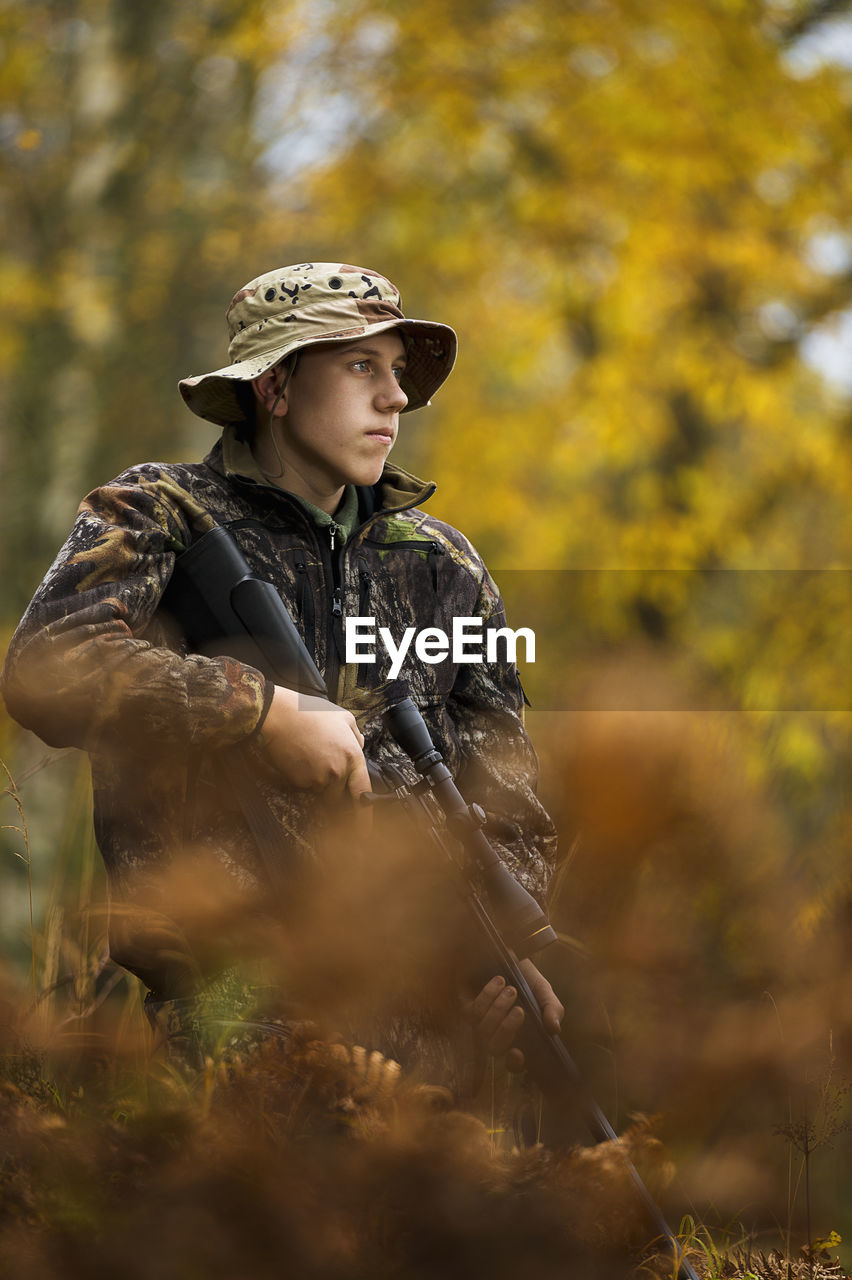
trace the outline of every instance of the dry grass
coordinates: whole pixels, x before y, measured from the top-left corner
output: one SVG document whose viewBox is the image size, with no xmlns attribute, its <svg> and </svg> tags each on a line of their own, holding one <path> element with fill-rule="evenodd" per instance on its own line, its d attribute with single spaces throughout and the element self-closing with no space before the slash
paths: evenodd
<svg viewBox="0 0 852 1280">
<path fill-rule="evenodd" d="M 547 1146 L 513 1149 L 515 1111 L 530 1102 L 522 1087 L 488 1079 L 476 1102 L 459 1110 L 422 1064 L 420 1048 L 451 1032 L 457 1019 L 458 928 L 443 876 L 409 838 L 389 831 L 366 853 L 329 830 L 321 882 L 283 905 L 247 893 L 193 849 L 152 891 L 149 909 L 180 902 L 180 924 L 212 967 L 228 961 L 288 996 L 286 1035 L 235 1037 L 229 1025 L 207 1046 L 207 1066 L 195 1077 L 161 1057 L 141 1012 L 140 991 L 104 959 L 104 930 L 90 845 L 46 903 L 33 948 L 39 959 L 37 1012 L 14 982 L 1 1001 L 0 1264 L 17 1277 L 266 1277 L 464 1277 L 672 1275 L 669 1257 L 653 1258 L 618 1149 L 556 1146 L 545 1114 Z M 671 713 L 655 725 L 629 715 L 579 717 L 551 751 L 551 768 L 561 780 L 561 827 L 581 832 L 556 901 L 557 925 L 579 944 L 547 959 L 569 1003 L 569 1020 L 600 1100 L 613 1118 L 640 1109 L 662 1112 L 656 1127 L 637 1120 L 624 1143 L 654 1193 L 711 1221 L 748 1220 L 749 1234 L 685 1230 L 691 1258 L 702 1276 L 750 1280 L 834 1280 L 844 1272 L 829 1250 L 794 1251 L 806 1234 L 800 1156 L 774 1130 L 812 1134 L 827 1104 L 840 1151 L 822 1145 L 813 1160 L 843 1170 L 843 1126 L 849 1110 L 840 1068 L 852 1036 L 852 1016 L 845 993 L 849 938 L 842 898 L 823 912 L 817 929 L 803 925 L 801 881 L 784 872 L 795 861 L 772 804 L 746 778 L 736 740 Z M 814 1190 L 813 1230 L 828 1237 L 835 1209 Z M 829 1032 L 841 1065 L 827 1082 Z M 358 1043 L 401 1057 L 403 1071 Z M 667 1147 L 677 1152 L 678 1177 L 667 1190 L 672 1171 Z M 265 1019 L 285 1012 L 267 1002 Z"/>
<path fill-rule="evenodd" d="M 89 1063 L 86 1084 L 69 1097 L 45 1076 L 51 1054 L 7 1055 L 0 1103 L 3 1155 L 0 1167 L 0 1264 L 20 1278 L 123 1275 L 127 1277 L 246 1276 L 364 1277 L 375 1276 L 564 1275 L 566 1267 L 586 1276 L 630 1275 L 647 1240 L 618 1151 L 610 1148 L 556 1154 L 542 1149 L 495 1151 L 485 1122 L 454 1107 L 446 1090 L 413 1083 L 381 1057 L 316 1037 L 315 1027 L 294 1027 L 286 1039 L 271 1037 L 244 1054 L 218 1061 L 191 1082 L 150 1060 L 143 1075 L 118 1061 Z M 644 1125 L 626 1138 L 631 1156 L 666 1176 L 658 1145 Z"/>
</svg>

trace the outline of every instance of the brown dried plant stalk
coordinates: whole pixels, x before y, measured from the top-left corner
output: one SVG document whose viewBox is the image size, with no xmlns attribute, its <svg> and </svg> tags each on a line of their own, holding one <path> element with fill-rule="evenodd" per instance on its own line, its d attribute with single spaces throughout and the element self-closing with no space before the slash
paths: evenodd
<svg viewBox="0 0 852 1280">
<path fill-rule="evenodd" d="M 775 1126 L 774 1132 L 787 1140 L 792 1158 L 793 1150 L 800 1152 L 802 1162 L 799 1176 L 788 1206 L 788 1241 L 792 1206 L 799 1184 L 803 1177 L 806 1221 L 807 1255 L 809 1262 L 809 1275 L 813 1276 L 813 1268 L 815 1248 L 811 1220 L 811 1163 L 815 1151 L 822 1147 L 830 1148 L 837 1135 L 850 1129 L 850 1123 L 844 1114 L 846 1101 L 852 1089 L 852 1081 L 838 1072 L 832 1037 L 830 1032 L 826 1064 L 818 1075 L 808 1077 L 805 1082 L 806 1089 L 799 1118 L 794 1120 L 792 1101 L 789 1105 L 787 1123 Z"/>
</svg>

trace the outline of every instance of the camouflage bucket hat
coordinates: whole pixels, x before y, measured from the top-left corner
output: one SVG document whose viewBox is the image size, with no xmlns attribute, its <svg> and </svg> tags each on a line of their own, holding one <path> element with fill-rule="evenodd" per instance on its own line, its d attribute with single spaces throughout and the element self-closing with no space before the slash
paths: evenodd
<svg viewBox="0 0 852 1280">
<path fill-rule="evenodd" d="M 227 312 L 230 364 L 210 373 L 186 377 L 178 385 L 187 406 L 199 416 L 222 426 L 246 421 L 235 386 L 260 376 L 289 354 L 314 343 L 343 342 L 394 328 L 399 330 L 406 347 L 406 369 L 400 383 L 409 400 L 404 412 L 425 406 L 453 368 L 458 343 L 453 329 L 441 323 L 405 318 L 400 308 L 400 293 L 383 275 L 359 267 L 330 263 L 305 263 L 278 269 L 258 277 L 236 293 Z"/>
</svg>

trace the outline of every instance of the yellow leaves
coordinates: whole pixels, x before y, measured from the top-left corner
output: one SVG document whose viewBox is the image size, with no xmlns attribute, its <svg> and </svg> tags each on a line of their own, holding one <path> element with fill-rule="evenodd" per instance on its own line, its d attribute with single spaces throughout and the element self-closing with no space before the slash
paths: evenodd
<svg viewBox="0 0 852 1280">
<path fill-rule="evenodd" d="M 167 310 L 175 263 L 176 246 L 173 236 L 163 229 L 151 229 L 137 241 L 135 268 L 136 279 L 134 288 L 127 302 L 127 314 L 131 319 L 144 323 L 146 317 Z"/>
<path fill-rule="evenodd" d="M 820 726 L 818 721 L 801 714 L 785 717 L 784 722 L 778 726 L 775 742 L 775 753 L 785 766 L 799 776 L 814 784 L 819 780 L 824 766 L 824 755 L 820 741 Z"/>
<path fill-rule="evenodd" d="M 0 255 L 0 293 L 6 302 L 5 312 L 0 323 L 0 367 L 11 367 L 21 351 L 23 343 L 22 327 L 31 321 L 49 301 L 51 284 L 30 269 L 26 263 L 17 258 Z"/>
<path fill-rule="evenodd" d="M 76 338 L 86 346 L 99 347 L 109 339 L 116 319 L 110 292 L 110 281 L 94 274 L 76 256 L 72 256 L 59 276 L 60 298 L 68 322 Z"/>
<path fill-rule="evenodd" d="M 240 245 L 240 236 L 238 232 L 232 229 L 222 228 L 211 228 L 201 243 L 200 250 L 201 259 L 207 266 L 217 266 L 223 261 L 232 261 L 236 262 Z"/>
<path fill-rule="evenodd" d="M 37 150 L 41 145 L 43 140 L 43 136 L 41 131 L 35 128 L 28 128 L 20 132 L 15 139 L 15 145 L 19 151 L 29 152 Z"/>
</svg>

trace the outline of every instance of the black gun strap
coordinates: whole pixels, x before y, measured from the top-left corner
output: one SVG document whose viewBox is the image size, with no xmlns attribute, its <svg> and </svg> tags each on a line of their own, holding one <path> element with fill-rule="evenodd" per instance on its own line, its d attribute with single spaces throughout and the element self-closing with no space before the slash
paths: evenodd
<svg viewBox="0 0 852 1280">
<path fill-rule="evenodd" d="M 292 840 L 275 815 L 263 794 L 252 772 L 245 750 L 239 746 L 230 748 L 219 757 L 219 774 L 235 796 L 254 840 L 262 868 L 272 890 L 279 894 L 292 883 L 299 870 Z"/>
</svg>

